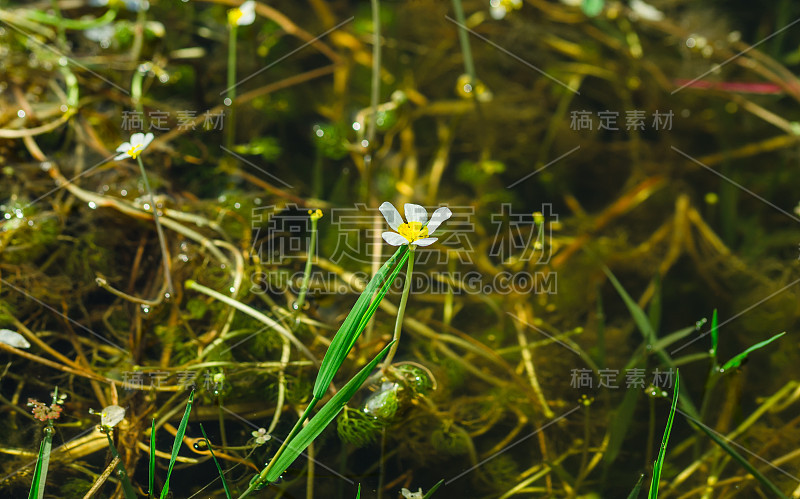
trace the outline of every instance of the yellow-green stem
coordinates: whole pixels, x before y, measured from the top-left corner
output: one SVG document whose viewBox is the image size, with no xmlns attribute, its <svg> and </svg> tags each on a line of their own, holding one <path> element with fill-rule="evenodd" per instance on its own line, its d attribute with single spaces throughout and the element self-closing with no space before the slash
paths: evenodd
<svg viewBox="0 0 800 499">
<path fill-rule="evenodd" d="M 309 243 L 308 254 L 300 290 L 297 300 L 293 308 L 298 311 L 302 309 L 308 289 L 313 258 L 315 253 L 316 245 L 316 237 L 318 218 L 313 216 L 311 218 L 311 228 L 310 235 L 311 239 Z"/>
<path fill-rule="evenodd" d="M 146 190 L 149 194 L 150 200 L 158 236 L 161 248 L 163 263 L 164 278 L 167 285 L 167 289 L 170 296 L 174 296 L 174 290 L 170 272 L 169 254 L 167 248 L 164 233 L 159 220 L 158 210 L 153 192 L 151 188 L 140 156 L 137 156 L 137 159 L 144 184 Z"/>
<path fill-rule="evenodd" d="M 235 134 L 234 101 L 236 97 L 236 60 L 237 38 L 237 25 L 234 23 L 230 23 L 228 55 L 227 93 L 227 99 L 229 99 L 229 114 L 226 126 L 226 133 L 225 142 L 228 149 L 232 148 L 235 138 Z"/>
<path fill-rule="evenodd" d="M 383 364 L 382 369 L 385 372 L 391 364 L 399 343 L 401 332 L 404 313 L 410 291 L 414 261 L 414 257 L 416 246 L 410 244 L 406 276 L 403 291 L 398 309 L 393 338 L 394 342 Z"/>
</svg>

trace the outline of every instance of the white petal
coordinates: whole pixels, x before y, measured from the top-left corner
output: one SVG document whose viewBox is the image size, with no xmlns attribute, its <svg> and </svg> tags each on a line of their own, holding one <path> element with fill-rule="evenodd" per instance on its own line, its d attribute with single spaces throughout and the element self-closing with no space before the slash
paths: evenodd
<svg viewBox="0 0 800 499">
<path fill-rule="evenodd" d="M 138 146 L 143 144 L 144 143 L 145 135 L 144 133 L 139 132 L 132 135 L 130 141 L 131 146 Z"/>
<path fill-rule="evenodd" d="M 452 213 L 450 209 L 446 207 L 439 207 L 433 214 L 430 221 L 427 226 L 428 230 L 428 234 L 432 234 L 441 224 L 452 216 Z"/>
<path fill-rule="evenodd" d="M 108 427 L 113 427 L 123 420 L 125 415 L 126 410 L 118 405 L 111 405 L 103 409 L 101 413 L 101 425 Z"/>
<path fill-rule="evenodd" d="M 383 202 L 379 208 L 379 210 L 383 215 L 385 219 L 391 228 L 396 231 L 402 223 L 404 223 L 402 218 L 399 212 L 392 204 L 388 202 Z"/>
<path fill-rule="evenodd" d="M 123 153 L 118 155 L 114 157 L 114 160 L 121 160 L 126 159 L 132 157 L 126 152 Z"/>
<path fill-rule="evenodd" d="M 415 241 L 411 243 L 412 245 L 421 246 L 428 246 L 438 240 L 438 238 L 423 238 Z"/>
<path fill-rule="evenodd" d="M 418 222 L 424 225 L 427 220 L 427 212 L 424 207 L 420 206 L 420 205 L 408 203 L 404 205 L 404 211 L 406 219 L 409 223 L 412 222 Z"/>
<path fill-rule="evenodd" d="M 0 329 L 0 342 L 11 346 L 17 348 L 26 349 L 30 347 L 30 343 L 20 334 L 14 331 L 7 329 Z"/>
<path fill-rule="evenodd" d="M 406 244 L 408 244 L 408 240 L 404 237 L 397 233 L 393 232 L 387 232 L 382 232 L 382 238 L 389 244 L 393 246 L 400 246 Z"/>
<path fill-rule="evenodd" d="M 127 152 L 132 146 L 130 142 L 125 142 L 116 148 L 117 153 L 118 152 Z"/>
<path fill-rule="evenodd" d="M 255 4 L 254 0 L 248 0 L 242 4 L 239 8 L 242 15 L 237 22 L 237 25 L 241 26 L 248 25 L 252 24 L 255 20 Z"/>
<path fill-rule="evenodd" d="M 142 144 L 142 149 L 144 149 L 148 147 L 150 143 L 154 140 L 154 136 L 153 133 L 148 133 L 144 136 Z"/>
</svg>

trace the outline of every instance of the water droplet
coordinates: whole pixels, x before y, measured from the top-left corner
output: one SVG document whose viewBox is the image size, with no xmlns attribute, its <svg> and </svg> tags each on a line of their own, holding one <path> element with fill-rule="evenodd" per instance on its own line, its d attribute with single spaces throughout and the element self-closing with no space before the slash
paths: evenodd
<svg viewBox="0 0 800 499">
<path fill-rule="evenodd" d="M 233 204 L 235 209 L 239 209 L 241 206 L 241 204 L 237 202 Z"/>
<path fill-rule="evenodd" d="M 28 220 L 28 224 L 29 226 L 33 226 L 34 224 L 33 220 Z"/>
<path fill-rule="evenodd" d="M 352 126 L 353 130 L 358 131 L 361 129 L 361 124 L 358 122 L 353 122 Z"/>
<path fill-rule="evenodd" d="M 369 145 L 369 141 L 365 139 L 361 141 L 361 145 L 363 148 L 367 148 Z"/>
<path fill-rule="evenodd" d="M 232 100 L 229 98 L 225 98 L 224 101 L 223 100 L 225 106 L 230 106 L 232 104 Z"/>
<path fill-rule="evenodd" d="M 178 255 L 179 260 L 180 260 L 185 263 L 189 261 L 189 257 L 185 254 L 182 253 Z"/>
<path fill-rule="evenodd" d="M 66 113 L 69 109 L 67 105 L 64 104 L 60 106 L 60 111 Z"/>
<path fill-rule="evenodd" d="M 93 209 L 93 210 L 97 208 L 97 206 L 95 202 L 91 201 L 88 204 L 89 208 Z"/>
<path fill-rule="evenodd" d="M 150 206 L 149 203 L 144 203 L 143 205 L 143 209 L 146 211 L 148 211 L 150 210 Z"/>
<path fill-rule="evenodd" d="M 159 76 L 159 81 L 163 83 L 166 83 L 170 78 L 168 74 L 165 73 Z"/>
<path fill-rule="evenodd" d="M 58 61 L 58 64 L 63 67 L 67 66 L 68 62 L 67 58 L 65 57 L 60 57 Z"/>
<path fill-rule="evenodd" d="M 5 219 L 9 219 L 11 218 L 11 214 L 9 213 L 5 213 L 4 216 Z"/>
<path fill-rule="evenodd" d="M 120 191 L 120 195 L 124 197 L 127 196 L 128 193 L 127 190 L 124 189 Z"/>
<path fill-rule="evenodd" d="M 464 92 L 467 93 L 471 92 L 472 90 L 472 86 L 469 84 L 465 84 L 463 87 Z"/>
<path fill-rule="evenodd" d="M 231 293 L 235 293 L 236 290 L 235 287 L 231 286 L 229 289 Z"/>
<path fill-rule="evenodd" d="M 298 303 L 295 301 L 293 301 L 291 305 L 291 308 L 294 310 L 298 310 L 299 308 Z"/>
<path fill-rule="evenodd" d="M 221 269 L 225 269 L 226 267 L 226 265 L 225 264 L 221 264 L 220 267 Z"/>
<path fill-rule="evenodd" d="M 167 291 L 164 295 L 164 300 L 168 302 L 172 299 L 171 294 L 168 292 Z"/>
<path fill-rule="evenodd" d="M 149 314 L 150 310 L 149 306 L 145 305 L 141 305 L 141 310 L 143 314 Z"/>
<path fill-rule="evenodd" d="M 20 118 L 24 118 L 26 115 L 25 111 L 21 109 L 19 111 L 18 109 L 17 116 Z"/>
</svg>

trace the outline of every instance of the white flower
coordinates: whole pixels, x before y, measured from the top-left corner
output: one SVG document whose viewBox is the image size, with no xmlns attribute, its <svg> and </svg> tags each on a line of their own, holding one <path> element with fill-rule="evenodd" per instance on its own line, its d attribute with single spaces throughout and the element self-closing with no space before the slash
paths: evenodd
<svg viewBox="0 0 800 499">
<path fill-rule="evenodd" d="M 101 418 L 101 426 L 109 428 L 113 427 L 123 420 L 125 415 L 126 410 L 118 405 L 112 405 L 104 408 L 100 414 Z"/>
<path fill-rule="evenodd" d="M 252 436 L 256 438 L 255 439 L 256 445 L 261 445 L 265 443 L 271 439 L 271 436 L 267 432 L 265 428 L 260 428 L 256 431 L 251 432 Z"/>
<path fill-rule="evenodd" d="M 630 8 L 635 15 L 640 18 L 651 21 L 662 21 L 664 18 L 664 14 L 660 11 L 652 6 L 640 0 L 632 0 L 630 3 Z"/>
<path fill-rule="evenodd" d="M 0 329 L 0 342 L 11 346 L 17 348 L 23 349 L 27 349 L 31 346 L 29 342 L 20 334 L 14 331 L 7 329 Z"/>
<path fill-rule="evenodd" d="M 113 158 L 116 160 L 120 160 L 128 158 L 136 159 L 140 155 L 143 150 L 147 148 L 154 138 L 153 133 L 142 134 L 144 133 L 136 133 L 131 136 L 130 142 L 126 142 L 117 147 L 116 152 L 122 153 Z"/>
<path fill-rule="evenodd" d="M 446 207 L 441 207 L 436 210 L 429 221 L 424 207 L 414 204 L 404 204 L 404 210 L 407 222 L 403 222 L 403 219 L 397 209 L 390 202 L 385 202 L 378 208 L 392 229 L 397 232 L 383 232 L 382 237 L 389 245 L 398 246 L 409 244 L 419 246 L 427 246 L 439 239 L 429 237 L 443 222 L 452 216 L 451 210 Z"/>
<path fill-rule="evenodd" d="M 243 26 L 252 24 L 255 20 L 255 0 L 248 0 L 242 4 L 237 8 L 232 9 L 228 11 L 228 20 L 231 25 Z"/>
<path fill-rule="evenodd" d="M 421 488 L 419 488 L 417 492 L 412 492 L 406 488 L 402 488 L 401 493 L 404 499 L 421 499 L 425 496 L 423 496 L 423 492 Z"/>
</svg>

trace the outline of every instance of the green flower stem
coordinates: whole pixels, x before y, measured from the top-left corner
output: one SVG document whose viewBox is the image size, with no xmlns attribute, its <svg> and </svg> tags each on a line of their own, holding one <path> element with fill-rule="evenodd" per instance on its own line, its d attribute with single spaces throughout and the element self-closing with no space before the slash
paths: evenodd
<svg viewBox="0 0 800 499">
<path fill-rule="evenodd" d="M 309 245 L 307 260 L 304 271 L 303 279 L 301 284 L 301 288 L 296 302 L 294 307 L 295 311 L 301 310 L 305 302 L 305 298 L 307 293 L 312 265 L 312 261 L 316 247 L 316 239 L 317 225 L 319 218 L 311 215 L 311 230 L 310 235 L 311 239 Z"/>
<path fill-rule="evenodd" d="M 225 140 L 227 149 L 231 149 L 233 145 L 235 136 L 234 101 L 236 97 L 236 61 L 237 39 L 237 25 L 229 22 L 228 68 L 227 77 L 227 98 L 230 99 L 230 111 L 226 128 L 226 135 Z"/>
<path fill-rule="evenodd" d="M 102 26 L 110 23 L 116 18 L 118 8 L 112 6 L 102 17 L 91 19 L 71 19 L 63 18 L 59 15 L 55 16 L 36 10 L 32 10 L 24 12 L 24 17 L 29 20 L 44 24 L 56 26 L 60 29 L 83 30 Z"/>
<path fill-rule="evenodd" d="M 149 193 L 150 201 L 161 248 L 163 262 L 164 278 L 167 285 L 167 290 L 170 296 L 174 296 L 174 289 L 170 273 L 169 260 L 169 254 L 167 249 L 165 237 L 159 219 L 158 211 L 154 195 L 149 183 L 143 163 L 140 156 L 136 156 L 146 191 Z"/>
<path fill-rule="evenodd" d="M 410 244 L 406 276 L 400 303 L 399 303 L 396 321 L 393 338 L 394 342 L 383 364 L 382 369 L 385 372 L 391 364 L 399 343 L 401 332 L 404 313 L 410 291 L 414 261 L 414 257 L 416 246 Z"/>
<path fill-rule="evenodd" d="M 139 114 L 143 113 L 142 100 L 141 102 L 142 94 L 143 80 L 147 71 L 142 71 L 142 66 L 139 66 L 134 72 L 131 83 L 131 99 L 135 109 Z"/>
<path fill-rule="evenodd" d="M 474 65 L 469 40 L 468 33 L 465 27 L 466 23 L 464 12 L 462 5 L 461 0 L 453 0 L 453 5 L 456 19 L 459 24 L 459 39 L 462 51 L 464 61 L 465 71 L 470 78 L 470 84 L 473 90 L 473 95 L 477 95 L 475 91 L 476 86 L 476 78 Z"/>
</svg>

